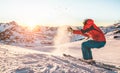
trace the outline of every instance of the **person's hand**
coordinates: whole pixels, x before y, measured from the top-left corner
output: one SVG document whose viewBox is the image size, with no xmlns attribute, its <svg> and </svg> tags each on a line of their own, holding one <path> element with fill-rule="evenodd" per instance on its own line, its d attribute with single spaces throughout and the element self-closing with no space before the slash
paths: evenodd
<svg viewBox="0 0 120 73">
<path fill-rule="evenodd" d="M 69 32 L 73 32 L 73 29 L 70 27 L 67 28 Z"/>
</svg>

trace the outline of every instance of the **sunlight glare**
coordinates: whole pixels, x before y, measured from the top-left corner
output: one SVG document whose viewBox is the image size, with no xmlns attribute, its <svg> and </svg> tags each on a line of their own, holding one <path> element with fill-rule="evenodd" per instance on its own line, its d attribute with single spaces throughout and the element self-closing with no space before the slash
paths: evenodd
<svg viewBox="0 0 120 73">
<path fill-rule="evenodd" d="M 27 27 L 28 29 L 32 31 L 33 30 L 38 26 L 38 23 L 37 23 L 33 21 L 26 21 L 21 25 Z"/>
</svg>

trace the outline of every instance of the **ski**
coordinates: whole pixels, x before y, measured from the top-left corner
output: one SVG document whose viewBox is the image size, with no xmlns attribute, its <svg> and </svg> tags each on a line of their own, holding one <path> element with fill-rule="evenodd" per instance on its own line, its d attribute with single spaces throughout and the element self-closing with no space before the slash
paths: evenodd
<svg viewBox="0 0 120 73">
<path fill-rule="evenodd" d="M 111 65 L 100 62 L 95 61 L 95 63 L 88 63 L 84 60 L 79 58 L 79 59 L 70 55 L 66 54 L 63 54 L 64 57 L 66 57 L 78 60 L 87 64 L 92 65 L 97 67 L 106 69 L 107 70 L 116 71 L 120 71 L 120 67 L 116 67 L 115 65 Z"/>
</svg>

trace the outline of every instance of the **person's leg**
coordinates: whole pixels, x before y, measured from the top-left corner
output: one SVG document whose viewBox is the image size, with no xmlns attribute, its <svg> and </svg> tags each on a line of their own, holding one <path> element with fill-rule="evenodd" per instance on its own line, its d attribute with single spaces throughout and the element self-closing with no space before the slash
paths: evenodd
<svg viewBox="0 0 120 73">
<path fill-rule="evenodd" d="M 91 43 L 89 42 L 83 42 L 82 45 L 82 53 L 83 57 L 85 60 L 92 59 L 92 53 L 91 48 L 87 47 L 87 44 Z"/>
<path fill-rule="evenodd" d="M 91 48 L 100 48 L 104 46 L 105 44 L 105 42 L 97 42 L 93 40 L 89 40 L 87 41 L 82 43 L 82 50 L 83 58 L 86 60 L 94 58 L 92 57 L 92 53 Z"/>
</svg>

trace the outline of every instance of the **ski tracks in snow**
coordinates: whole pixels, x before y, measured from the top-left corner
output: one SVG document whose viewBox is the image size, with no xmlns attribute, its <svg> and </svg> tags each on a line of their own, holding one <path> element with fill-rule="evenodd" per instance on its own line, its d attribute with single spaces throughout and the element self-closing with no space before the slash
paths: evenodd
<svg viewBox="0 0 120 73">
<path fill-rule="evenodd" d="M 77 60 L 73 59 L 69 59 L 64 57 L 58 56 L 54 56 L 50 54 L 44 53 L 39 52 L 37 51 L 21 48 L 10 46 L 5 45 L 1 45 L 0 52 L 0 73 L 114 73 L 116 72 L 109 71 L 104 69 L 89 65 Z"/>
</svg>

